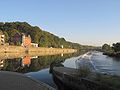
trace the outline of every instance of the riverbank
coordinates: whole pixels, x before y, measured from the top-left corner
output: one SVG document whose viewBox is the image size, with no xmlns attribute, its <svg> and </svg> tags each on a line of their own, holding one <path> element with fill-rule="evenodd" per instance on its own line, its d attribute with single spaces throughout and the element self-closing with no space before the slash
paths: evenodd
<svg viewBox="0 0 120 90">
<path fill-rule="evenodd" d="M 63 55 L 68 53 L 63 53 L 49 52 L 31 52 L 27 53 L 23 52 L 13 52 L 11 53 L 0 53 L 0 60 L 5 59 L 10 59 L 19 58 L 27 56 L 31 57 L 42 56 L 47 56 L 58 55 L 65 56 Z"/>
<path fill-rule="evenodd" d="M 76 60 L 77 69 L 65 67 L 61 67 L 60 64 L 56 63 L 51 66 L 51 71 L 53 75 L 54 76 L 58 79 L 63 83 L 69 87 L 74 88 L 72 89 L 76 88 L 76 90 L 78 90 L 82 88 L 82 90 L 94 90 L 92 89 L 99 90 L 118 90 L 120 89 L 120 85 L 119 80 L 120 82 L 120 78 L 119 74 L 118 77 L 115 73 L 111 73 L 115 71 L 111 71 L 114 69 L 118 74 L 119 67 L 116 66 L 119 65 L 117 61 L 115 65 L 115 60 L 113 65 L 112 63 L 111 65 L 112 58 L 110 58 L 104 55 L 102 55 L 102 52 L 90 52 L 83 55 L 82 54 L 78 60 Z M 117 67 L 116 69 L 114 68 Z M 95 66 L 92 66 L 93 65 Z"/>
<path fill-rule="evenodd" d="M 103 55 L 106 55 L 112 57 L 116 57 L 120 58 L 120 52 L 103 52 Z"/>
<path fill-rule="evenodd" d="M 96 73 L 90 72 L 86 74 L 86 69 L 85 71 L 71 68 L 63 67 L 55 67 L 52 69 L 52 73 L 53 77 L 55 77 L 57 81 L 60 81 L 65 85 L 73 90 L 75 89 L 78 90 L 118 90 L 120 89 L 120 85 L 119 83 L 120 77 L 118 76 L 114 76 L 103 74 Z M 83 72 L 84 74 L 86 76 L 83 76 Z M 82 77 L 81 75 L 82 73 Z"/>
<path fill-rule="evenodd" d="M 102 47 L 103 54 L 111 57 L 115 57 L 120 58 L 120 43 L 118 41 L 117 43 L 113 43 L 112 46 L 108 45 L 109 44 L 104 44 Z"/>
<path fill-rule="evenodd" d="M 35 53 L 40 52 L 51 53 L 51 52 L 55 54 L 66 53 L 73 53 L 77 51 L 78 50 L 72 49 L 68 49 L 62 48 L 64 49 L 60 48 L 51 48 L 37 47 L 33 47 L 25 48 L 21 46 L 0 46 L 0 53 L 18 53 L 31 52 L 37 52 Z"/>
</svg>

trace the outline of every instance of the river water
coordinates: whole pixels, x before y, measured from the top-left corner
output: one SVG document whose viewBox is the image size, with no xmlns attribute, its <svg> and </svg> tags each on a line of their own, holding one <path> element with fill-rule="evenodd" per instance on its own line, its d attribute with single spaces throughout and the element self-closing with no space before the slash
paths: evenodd
<svg viewBox="0 0 120 90">
<path fill-rule="evenodd" d="M 93 51 L 88 54 L 86 54 L 82 55 L 77 53 L 78 54 L 70 54 L 62 55 L 64 54 L 59 55 L 45 56 L 39 56 L 31 57 L 28 55 L 25 56 L 21 58 L 8 59 L 10 58 L 3 60 L 5 59 L 1 59 L 0 62 L 0 70 L 5 71 L 11 71 L 25 74 L 26 76 L 31 77 L 39 81 L 41 81 L 51 86 L 60 90 L 58 87 L 58 85 L 56 85 L 52 75 L 50 72 L 49 67 L 50 69 L 50 65 L 52 62 L 56 62 L 60 61 L 62 66 L 66 67 L 75 68 L 79 69 L 81 64 L 81 60 L 83 65 L 84 64 L 85 58 L 88 57 L 89 57 L 89 61 L 88 62 L 94 67 L 95 71 L 102 73 L 107 73 L 111 74 L 120 75 L 120 59 L 116 58 L 112 58 L 102 54 L 102 52 Z M 82 59 L 81 58 L 82 56 Z"/>
<path fill-rule="evenodd" d="M 78 60 L 76 60 L 77 64 L 76 62 L 76 66 L 78 69 L 83 65 L 85 65 L 91 68 L 91 66 L 94 70 L 95 71 L 100 73 L 104 73 L 113 75 L 117 75 L 120 76 L 120 58 L 110 57 L 105 55 L 104 56 L 102 52 L 92 51 L 93 52 L 88 52 L 85 54 L 80 56 Z"/>
</svg>

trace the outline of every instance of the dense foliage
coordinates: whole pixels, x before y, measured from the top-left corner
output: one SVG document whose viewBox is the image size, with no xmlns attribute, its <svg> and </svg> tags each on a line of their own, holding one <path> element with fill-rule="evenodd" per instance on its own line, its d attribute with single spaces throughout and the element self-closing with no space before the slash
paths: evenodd
<svg viewBox="0 0 120 90">
<path fill-rule="evenodd" d="M 7 22 L 5 23 L 1 22 L 0 25 L 0 31 L 2 31 L 5 35 L 6 38 L 5 39 L 6 42 L 11 44 L 14 45 L 20 45 L 21 41 L 22 40 L 20 40 L 16 42 L 13 39 L 16 34 L 19 35 L 23 36 L 21 35 L 24 33 L 31 36 L 32 42 L 34 43 L 38 43 L 40 47 L 51 47 L 60 48 L 62 44 L 65 48 L 69 48 L 82 49 L 86 48 L 89 49 L 94 47 L 84 46 L 83 46 L 79 44 L 66 41 L 64 38 L 59 38 L 59 37 L 52 34 L 46 31 L 44 31 L 40 28 L 36 26 L 32 26 L 25 22 Z"/>
<path fill-rule="evenodd" d="M 117 43 L 113 43 L 113 45 L 111 46 L 107 44 L 104 44 L 102 47 L 102 51 L 103 49 L 104 54 L 111 56 L 120 57 L 120 43 L 119 42 Z"/>
<path fill-rule="evenodd" d="M 105 43 L 102 47 L 102 50 L 105 52 L 109 52 L 111 49 L 110 45 L 106 44 Z"/>
</svg>

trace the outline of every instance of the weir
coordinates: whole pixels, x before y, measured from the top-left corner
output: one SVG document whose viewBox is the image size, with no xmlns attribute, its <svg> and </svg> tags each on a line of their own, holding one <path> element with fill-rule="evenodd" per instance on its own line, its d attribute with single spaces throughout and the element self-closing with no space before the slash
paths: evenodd
<svg viewBox="0 0 120 90">
<path fill-rule="evenodd" d="M 97 82 L 83 77 L 80 77 L 79 74 L 80 73 L 78 69 L 69 68 L 65 67 L 55 67 L 52 69 L 52 73 L 54 77 L 55 77 L 59 80 L 64 84 L 69 87 L 73 90 L 118 90 L 120 89 L 113 88 L 109 86 L 107 86 L 103 84 Z M 94 73 L 93 74 L 94 76 Z"/>
<path fill-rule="evenodd" d="M 58 79 L 58 81 L 62 82 L 62 83 L 68 87 L 71 87 L 72 90 L 119 90 L 119 89 L 112 87 L 109 86 L 109 85 L 99 82 L 99 79 L 97 82 L 98 77 L 100 79 L 97 75 L 101 75 L 104 79 L 105 76 L 105 78 L 109 78 L 113 76 L 107 75 L 105 73 L 105 75 L 101 73 L 101 74 L 95 71 L 95 67 L 93 67 L 93 64 L 91 62 L 92 55 L 90 53 L 86 53 L 88 54 L 84 54 L 85 55 L 81 56 L 80 57 L 77 61 L 76 59 L 77 63 L 81 63 L 77 65 L 79 65 L 79 68 L 75 69 L 74 68 L 62 67 L 56 64 L 60 64 L 60 62 L 56 63 L 52 63 L 50 67 L 51 67 L 50 70 L 53 76 L 54 77 Z M 89 55 L 91 55 L 90 57 L 89 59 Z M 95 79 L 96 77 L 96 81 Z M 88 58 L 87 56 L 88 55 Z M 84 64 L 86 65 L 83 65 Z"/>
</svg>

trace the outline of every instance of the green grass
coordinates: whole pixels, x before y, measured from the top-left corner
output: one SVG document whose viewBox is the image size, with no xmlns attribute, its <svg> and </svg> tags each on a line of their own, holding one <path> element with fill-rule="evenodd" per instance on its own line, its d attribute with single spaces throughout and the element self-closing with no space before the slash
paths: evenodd
<svg viewBox="0 0 120 90">
<path fill-rule="evenodd" d="M 103 84 L 107 86 L 112 87 L 119 89 L 120 89 L 120 77 L 118 76 L 112 75 L 108 75 L 96 74 L 96 77 L 92 80 L 99 82 L 97 83 Z"/>
<path fill-rule="evenodd" d="M 120 76 L 113 75 L 103 74 L 93 72 L 87 67 L 83 67 L 79 69 L 78 72 L 78 77 L 82 78 L 86 78 L 90 80 L 98 83 L 102 85 L 105 85 L 106 86 L 115 88 L 120 89 Z"/>
<path fill-rule="evenodd" d="M 87 77 L 91 72 L 89 68 L 85 66 L 86 67 L 81 67 L 78 71 L 78 76 L 81 77 Z"/>
</svg>

